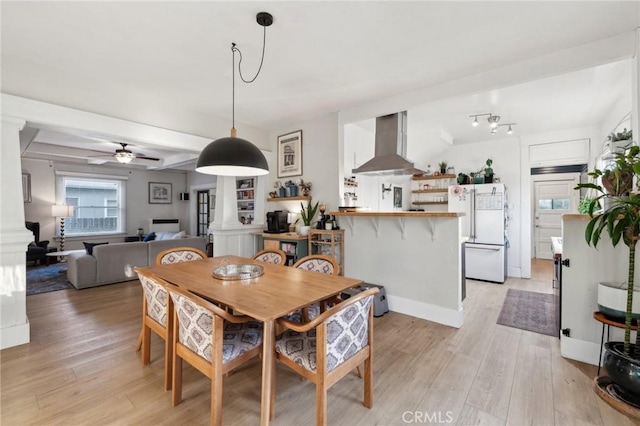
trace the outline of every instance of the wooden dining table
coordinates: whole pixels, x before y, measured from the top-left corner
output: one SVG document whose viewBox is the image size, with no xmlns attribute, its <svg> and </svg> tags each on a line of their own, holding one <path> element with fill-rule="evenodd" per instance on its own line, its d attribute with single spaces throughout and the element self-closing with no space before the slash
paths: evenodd
<svg viewBox="0 0 640 426">
<path fill-rule="evenodd" d="M 259 262 L 252 259 L 234 256 L 221 256 L 195 261 L 151 266 L 145 269 L 172 284 L 225 305 L 241 313 L 252 317 L 264 323 L 263 337 L 261 416 L 261 425 L 267 425 L 271 419 L 270 406 L 275 377 L 275 360 L 274 351 L 276 319 L 305 306 L 334 296 L 345 290 L 362 284 L 362 280 L 334 275 L 321 274 L 290 267 Z M 264 267 L 264 274 L 259 277 L 247 280 L 222 281 L 212 276 L 213 268 L 227 264 L 256 264 Z"/>
</svg>

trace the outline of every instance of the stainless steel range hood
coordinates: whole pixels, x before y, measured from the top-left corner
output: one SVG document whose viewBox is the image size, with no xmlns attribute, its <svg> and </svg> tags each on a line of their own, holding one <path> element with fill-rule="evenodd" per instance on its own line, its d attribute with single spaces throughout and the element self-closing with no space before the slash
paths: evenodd
<svg viewBox="0 0 640 426">
<path fill-rule="evenodd" d="M 375 156 L 371 159 L 351 172 L 356 173 L 370 175 L 397 175 L 420 174 L 425 172 L 414 167 L 414 163 L 406 159 L 407 117 L 407 111 L 376 118 L 375 149 Z"/>
</svg>

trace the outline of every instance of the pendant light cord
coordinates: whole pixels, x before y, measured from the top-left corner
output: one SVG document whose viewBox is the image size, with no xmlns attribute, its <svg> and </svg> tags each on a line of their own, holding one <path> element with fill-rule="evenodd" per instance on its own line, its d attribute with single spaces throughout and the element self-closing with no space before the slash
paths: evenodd
<svg viewBox="0 0 640 426">
<path fill-rule="evenodd" d="M 243 77 L 241 69 L 242 58 L 242 54 L 239 48 L 237 48 L 235 43 L 233 43 L 231 48 L 232 52 L 232 129 L 235 129 L 235 54 L 237 51 L 240 57 L 238 64 L 238 69 L 241 80 L 245 83 L 252 83 L 255 81 L 259 74 L 263 65 L 266 47 L 266 27 L 268 26 L 263 25 L 263 44 L 262 55 L 260 65 L 255 75 L 252 79 L 248 80 Z"/>
<path fill-rule="evenodd" d="M 248 80 L 243 77 L 241 69 L 242 58 L 242 54 L 239 48 L 236 47 L 235 43 L 232 43 L 232 51 L 239 53 L 240 57 L 238 64 L 239 75 L 244 83 L 251 83 L 255 81 L 259 74 L 263 65 L 266 47 L 266 25 L 263 29 L 263 44 L 262 55 L 260 65 L 255 75 L 252 79 Z"/>
</svg>

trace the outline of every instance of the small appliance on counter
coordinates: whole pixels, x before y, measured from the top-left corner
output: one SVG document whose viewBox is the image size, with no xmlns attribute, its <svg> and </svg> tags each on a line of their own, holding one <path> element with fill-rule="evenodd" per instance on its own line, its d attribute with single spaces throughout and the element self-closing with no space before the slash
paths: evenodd
<svg viewBox="0 0 640 426">
<path fill-rule="evenodd" d="M 267 212 L 266 216 L 267 220 L 267 228 L 266 233 L 286 233 L 288 230 L 288 225 L 287 220 L 288 216 L 286 212 L 279 210 L 275 210 L 277 211 Z"/>
</svg>

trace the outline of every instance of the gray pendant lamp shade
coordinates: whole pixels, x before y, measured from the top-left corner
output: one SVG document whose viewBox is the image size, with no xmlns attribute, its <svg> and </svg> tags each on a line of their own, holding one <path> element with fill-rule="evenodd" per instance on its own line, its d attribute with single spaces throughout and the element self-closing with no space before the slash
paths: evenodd
<svg viewBox="0 0 640 426">
<path fill-rule="evenodd" d="M 214 141 L 208 144 L 200 154 L 196 164 L 196 171 L 201 173 L 225 176 L 254 176 L 265 175 L 269 173 L 268 163 L 261 150 L 247 140 L 235 137 L 225 137 Z"/>
<path fill-rule="evenodd" d="M 232 54 L 232 125 L 230 137 L 221 138 L 209 143 L 199 155 L 196 165 L 196 171 L 201 173 L 224 176 L 257 176 L 269 174 L 269 169 L 267 161 L 261 150 L 247 140 L 236 137 L 235 120 L 235 52 L 240 53 L 240 61 L 238 65 L 239 74 L 243 82 L 248 83 L 255 81 L 262 67 L 266 43 L 266 28 L 273 23 L 273 16 L 266 12 L 259 12 L 256 17 L 257 23 L 263 27 L 263 46 L 262 57 L 259 69 L 253 79 L 246 80 L 243 76 L 241 67 L 242 55 L 234 42 L 231 46 Z"/>
</svg>

